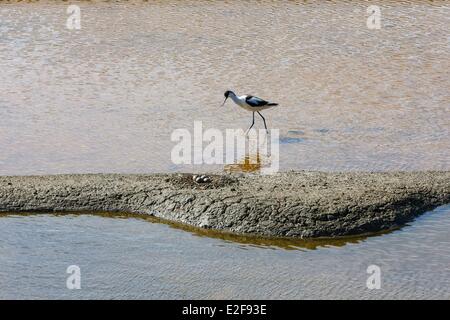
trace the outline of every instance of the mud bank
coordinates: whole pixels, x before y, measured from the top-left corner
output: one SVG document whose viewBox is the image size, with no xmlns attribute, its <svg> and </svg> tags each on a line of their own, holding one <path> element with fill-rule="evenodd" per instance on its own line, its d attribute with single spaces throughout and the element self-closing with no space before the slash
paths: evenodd
<svg viewBox="0 0 450 320">
<path fill-rule="evenodd" d="M 203 228 L 212 228 L 236 233 L 251 234 L 274 237 L 331 237 L 366 233 L 398 227 L 421 213 L 450 202 L 450 172 L 351 173 L 291 172 L 268 176 L 252 175 L 211 175 L 212 182 L 208 184 L 198 184 L 192 181 L 192 175 L 184 174 L 121 175 L 112 174 L 0 177 L 0 211 L 16 212 L 65 211 L 102 211 L 142 213 Z"/>
</svg>

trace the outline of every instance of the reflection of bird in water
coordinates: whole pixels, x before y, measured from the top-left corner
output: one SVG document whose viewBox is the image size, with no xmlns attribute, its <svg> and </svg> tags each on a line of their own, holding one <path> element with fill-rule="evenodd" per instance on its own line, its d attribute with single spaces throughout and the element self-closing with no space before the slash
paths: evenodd
<svg viewBox="0 0 450 320">
<path fill-rule="evenodd" d="M 259 172 L 262 166 L 262 160 L 259 153 L 255 154 L 257 155 L 251 155 L 247 154 L 242 160 L 237 163 L 233 164 L 228 164 L 224 166 L 224 171 L 229 172 Z"/>
<path fill-rule="evenodd" d="M 260 112 L 261 111 L 279 105 L 276 103 L 272 103 L 260 98 L 253 96 L 249 95 L 237 96 L 233 91 L 227 91 L 224 93 L 225 99 L 222 105 L 223 106 L 229 97 L 239 106 L 248 111 L 253 111 L 253 119 L 252 123 L 247 132 L 252 128 L 255 122 L 255 111 L 259 114 L 263 120 L 266 131 L 268 131 L 265 119 Z"/>
</svg>

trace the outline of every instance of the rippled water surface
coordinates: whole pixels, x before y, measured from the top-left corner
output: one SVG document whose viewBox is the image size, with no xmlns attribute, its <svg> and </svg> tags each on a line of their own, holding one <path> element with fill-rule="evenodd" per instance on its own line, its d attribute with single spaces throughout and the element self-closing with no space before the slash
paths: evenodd
<svg viewBox="0 0 450 320">
<path fill-rule="evenodd" d="M 448 1 L 378 1 L 382 16 L 382 29 L 370 31 L 366 25 L 368 1 L 183 1 L 117 2 L 83 1 L 78 3 L 81 9 L 81 30 L 66 30 L 67 1 L 12 2 L 0 1 L 0 174 L 26 174 L 92 172 L 143 172 L 193 170 L 172 164 L 170 135 L 175 128 L 192 129 L 194 120 L 203 121 L 204 128 L 247 128 L 252 115 L 230 103 L 219 109 L 225 89 L 233 89 L 242 94 L 250 93 L 280 102 L 280 107 L 265 112 L 270 127 L 281 129 L 280 169 L 359 170 L 388 170 L 449 169 L 450 85 L 450 5 Z"/>
<path fill-rule="evenodd" d="M 215 238 L 171 228 L 166 225 L 134 218 L 118 219 L 87 215 L 68 215 L 4 216 L 0 217 L 0 298 L 142 298 L 209 299 L 256 298 L 268 299 L 357 298 L 391 298 L 426 299 L 433 298 L 450 299 L 450 206 L 444 206 L 422 216 L 408 226 L 385 235 L 348 241 L 320 242 L 292 242 L 290 246 L 284 241 L 261 241 L 235 237 Z M 81 272 L 81 290 L 66 290 L 66 268 L 70 265 L 79 265 Z M 381 268 L 381 290 L 370 290 L 366 288 L 367 267 L 374 264 Z"/>
</svg>

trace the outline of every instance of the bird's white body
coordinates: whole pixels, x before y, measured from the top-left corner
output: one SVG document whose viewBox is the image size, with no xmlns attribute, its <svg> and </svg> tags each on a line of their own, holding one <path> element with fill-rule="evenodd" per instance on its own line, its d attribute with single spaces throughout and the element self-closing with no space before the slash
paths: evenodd
<svg viewBox="0 0 450 320">
<path fill-rule="evenodd" d="M 258 107 L 249 105 L 246 101 L 247 95 L 238 96 L 234 94 L 230 94 L 230 97 L 237 105 L 246 110 L 249 111 L 253 112 L 260 111 L 273 107 L 269 105 L 261 106 Z"/>
<path fill-rule="evenodd" d="M 252 107 L 246 103 L 245 98 L 246 100 L 247 95 L 239 96 L 234 95 L 230 95 L 230 97 L 237 105 L 246 110 L 251 111 L 257 111 L 254 109 L 256 109 L 255 107 Z M 253 110 L 251 109 L 253 108 Z"/>
</svg>

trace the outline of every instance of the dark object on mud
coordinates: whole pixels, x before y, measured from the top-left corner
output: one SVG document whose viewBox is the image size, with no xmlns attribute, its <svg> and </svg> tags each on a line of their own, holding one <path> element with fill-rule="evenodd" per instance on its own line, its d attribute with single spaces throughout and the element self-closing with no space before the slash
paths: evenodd
<svg viewBox="0 0 450 320">
<path fill-rule="evenodd" d="M 193 175 L 193 181 L 197 183 L 207 183 L 211 182 L 211 178 L 209 176 L 203 175 Z"/>
</svg>

